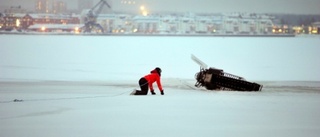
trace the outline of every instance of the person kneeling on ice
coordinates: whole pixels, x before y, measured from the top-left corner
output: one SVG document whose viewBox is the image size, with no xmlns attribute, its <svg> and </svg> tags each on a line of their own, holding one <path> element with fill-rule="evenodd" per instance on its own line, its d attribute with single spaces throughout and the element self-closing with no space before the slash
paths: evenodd
<svg viewBox="0 0 320 137">
<path fill-rule="evenodd" d="M 148 93 L 148 91 L 149 87 L 152 95 L 153 95 L 157 94 L 154 91 L 153 87 L 153 83 L 156 82 L 162 96 L 163 94 L 164 96 L 164 91 L 163 91 L 160 79 L 161 75 L 161 69 L 158 67 L 155 68 L 155 69 L 150 72 L 151 73 L 143 77 L 139 80 L 139 83 L 141 90 L 136 90 L 132 92 L 132 95 L 147 95 Z"/>
</svg>

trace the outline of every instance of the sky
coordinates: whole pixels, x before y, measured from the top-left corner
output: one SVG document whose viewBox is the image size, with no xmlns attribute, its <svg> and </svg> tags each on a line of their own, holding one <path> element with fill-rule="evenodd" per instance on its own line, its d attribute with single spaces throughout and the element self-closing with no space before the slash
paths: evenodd
<svg viewBox="0 0 320 137">
<path fill-rule="evenodd" d="M 151 12 L 162 12 L 160 11 L 169 12 L 193 12 L 208 13 L 231 12 L 243 12 L 266 13 L 281 13 L 304 14 L 320 14 L 320 0 L 135 0 L 137 4 L 145 5 Z M 0 8 L 8 7 L 18 5 L 20 5 L 29 9 L 33 9 L 34 7 L 35 0 L 0 0 Z M 68 9 L 77 9 L 78 5 L 78 0 L 58 0 L 67 2 Z M 125 6 L 120 7 L 115 5 L 113 10 L 122 11 L 128 11 L 129 8 Z M 120 4 L 122 0 L 111 0 L 113 4 L 117 3 Z M 94 0 L 94 3 L 96 3 L 100 0 Z"/>
</svg>

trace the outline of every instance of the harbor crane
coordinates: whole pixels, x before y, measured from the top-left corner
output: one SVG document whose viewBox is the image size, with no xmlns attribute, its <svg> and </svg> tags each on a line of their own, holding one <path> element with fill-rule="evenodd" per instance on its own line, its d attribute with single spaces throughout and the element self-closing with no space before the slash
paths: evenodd
<svg viewBox="0 0 320 137">
<path fill-rule="evenodd" d="M 90 9 L 86 11 L 86 17 L 84 19 L 84 23 L 83 32 L 88 33 L 95 32 L 93 31 L 104 33 L 104 30 L 102 26 L 98 23 L 97 22 L 97 18 L 98 16 L 101 12 L 104 6 L 107 6 L 110 10 L 111 8 L 111 7 L 108 2 L 104 0 L 100 0 L 95 6 Z"/>
</svg>

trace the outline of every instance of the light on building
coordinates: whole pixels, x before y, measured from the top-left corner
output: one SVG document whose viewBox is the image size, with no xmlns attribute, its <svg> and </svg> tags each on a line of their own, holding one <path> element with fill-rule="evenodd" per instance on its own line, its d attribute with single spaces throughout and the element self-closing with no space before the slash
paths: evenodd
<svg viewBox="0 0 320 137">
<path fill-rule="evenodd" d="M 20 23 L 20 19 L 17 19 L 16 22 L 16 27 L 20 27 L 21 21 Z"/>
<path fill-rule="evenodd" d="M 145 8 L 142 4 L 142 6 L 140 6 L 140 10 L 142 11 L 146 9 Z"/>
<path fill-rule="evenodd" d="M 121 3 L 122 4 L 126 4 L 131 5 L 132 4 L 136 4 L 136 2 L 131 0 L 125 1 L 127 0 L 122 0 Z"/>
<path fill-rule="evenodd" d="M 136 29 L 133 29 L 134 34 L 135 33 L 139 30 L 135 28 Z"/>
<path fill-rule="evenodd" d="M 317 34 L 318 33 L 318 29 L 316 27 L 312 27 L 312 29 L 311 33 L 313 34 Z"/>
<path fill-rule="evenodd" d="M 145 16 L 149 15 L 148 14 L 148 12 L 146 11 L 142 11 L 142 15 Z"/>
<path fill-rule="evenodd" d="M 143 16 L 147 16 L 149 14 L 146 8 L 144 7 L 146 6 L 141 5 L 140 8 L 141 13 Z"/>
<path fill-rule="evenodd" d="M 80 31 L 79 27 L 75 27 L 74 31 L 76 34 L 80 33 Z"/>
<path fill-rule="evenodd" d="M 114 29 L 113 32 L 114 33 L 118 33 L 120 31 L 118 29 Z"/>
<path fill-rule="evenodd" d="M 46 29 L 45 25 L 44 27 L 43 25 L 41 28 L 41 31 L 45 31 Z"/>
</svg>

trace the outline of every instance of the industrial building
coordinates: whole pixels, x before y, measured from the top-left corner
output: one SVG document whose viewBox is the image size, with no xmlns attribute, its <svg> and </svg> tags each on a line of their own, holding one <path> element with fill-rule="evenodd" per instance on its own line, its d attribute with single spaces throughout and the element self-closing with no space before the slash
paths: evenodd
<svg viewBox="0 0 320 137">
<path fill-rule="evenodd" d="M 71 14 L 72 15 L 60 14 L 4 14 L 4 16 L 0 18 L 0 29 L 9 31 L 14 30 L 28 30 L 29 27 L 36 24 L 78 24 L 80 23 L 79 18 L 79 16 Z"/>
<path fill-rule="evenodd" d="M 272 34 L 274 25 L 272 21 L 273 18 L 271 16 L 263 15 L 257 15 L 243 14 L 234 13 L 230 14 L 220 14 L 198 15 L 194 14 L 174 15 L 150 15 L 146 16 L 140 15 L 116 14 L 101 14 L 97 16 L 97 22 L 101 24 L 107 32 L 112 33 L 128 33 L 151 34 L 222 34 L 239 35 L 244 34 L 248 35 L 263 34 Z"/>
<path fill-rule="evenodd" d="M 280 35 L 291 34 L 319 34 L 319 23 L 315 23 L 310 26 L 291 26 L 275 23 L 276 18 L 274 16 L 266 14 L 248 13 L 219 13 L 215 14 L 211 13 L 204 14 L 188 13 L 149 13 L 148 8 L 144 6 L 140 6 L 142 1 L 127 0 L 117 1 L 114 3 L 109 3 L 109 1 L 102 0 L 98 3 L 94 5 L 92 0 L 78 0 L 78 10 L 81 10 L 80 14 L 74 14 L 66 13 L 67 8 L 67 4 L 61 1 L 43 0 L 35 0 L 35 13 L 29 13 L 19 7 L 12 7 L 4 13 L 0 13 L 0 30 L 4 30 L 9 31 L 13 30 L 26 31 L 42 31 L 49 32 L 58 30 L 72 32 L 76 29 L 77 32 L 90 33 L 123 34 L 161 34 L 184 35 L 265 35 L 276 34 Z M 112 10 L 113 6 L 118 9 L 125 8 L 132 11 L 137 11 L 136 13 L 116 12 Z M 43 29 L 45 26 L 50 26 L 50 29 Z"/>
<path fill-rule="evenodd" d="M 67 9 L 67 4 L 64 2 L 60 1 L 44 0 L 36 0 L 35 3 L 35 12 L 38 13 L 50 13 L 57 14 L 66 13 Z"/>
</svg>

